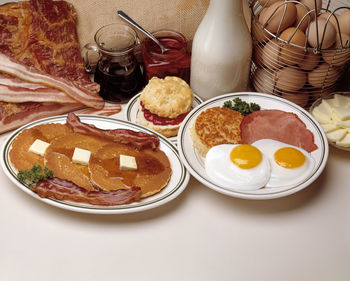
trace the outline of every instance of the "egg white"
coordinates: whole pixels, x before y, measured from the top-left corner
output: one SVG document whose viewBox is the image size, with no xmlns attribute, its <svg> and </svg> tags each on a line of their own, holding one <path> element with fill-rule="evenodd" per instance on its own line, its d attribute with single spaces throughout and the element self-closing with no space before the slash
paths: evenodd
<svg viewBox="0 0 350 281">
<path fill-rule="evenodd" d="M 218 145 L 211 148 L 206 155 L 205 162 L 205 169 L 207 174 L 216 184 L 232 190 L 257 190 L 266 185 L 270 177 L 270 167 L 268 159 L 263 154 L 262 161 L 258 165 L 250 169 L 244 169 L 240 168 L 231 161 L 230 154 L 233 148 L 238 145 L 226 144 Z"/>
<path fill-rule="evenodd" d="M 271 168 L 271 175 L 266 187 L 269 188 L 284 187 L 288 187 L 296 185 L 302 182 L 311 175 L 315 164 L 315 162 L 311 155 L 306 151 L 298 147 L 274 140 L 270 139 L 264 139 L 254 142 L 252 145 L 256 146 L 269 160 Z M 305 162 L 302 166 L 295 168 L 285 168 L 278 165 L 275 161 L 274 157 L 274 153 L 279 149 L 285 147 L 292 147 L 302 152 L 305 156 Z"/>
</svg>

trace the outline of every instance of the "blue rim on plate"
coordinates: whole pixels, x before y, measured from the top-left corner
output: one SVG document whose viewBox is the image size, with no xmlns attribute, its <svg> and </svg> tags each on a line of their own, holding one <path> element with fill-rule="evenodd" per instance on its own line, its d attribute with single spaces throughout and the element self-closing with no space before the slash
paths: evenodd
<svg viewBox="0 0 350 281">
<path fill-rule="evenodd" d="M 167 186 L 158 193 L 147 198 L 141 199 L 141 201 L 125 205 L 109 206 L 98 206 L 67 201 L 63 201 L 49 198 L 41 198 L 34 192 L 20 182 L 17 178 L 17 172 L 11 164 L 9 158 L 9 153 L 12 143 L 18 134 L 23 130 L 37 125 L 49 123 L 65 123 L 66 119 L 66 115 L 56 116 L 43 119 L 32 122 L 14 131 L 6 140 L 2 148 L 1 155 L 2 155 L 0 163 L 5 173 L 12 182 L 18 187 L 35 198 L 48 204 L 61 208 L 73 211 L 85 213 L 104 214 L 117 214 L 137 212 L 153 208 L 164 204 L 174 199 L 184 190 L 188 183 L 189 179 L 189 174 L 181 161 L 176 147 L 166 138 L 158 134 L 160 142 L 160 147 L 167 155 L 171 164 L 172 170 L 172 174 Z M 148 133 L 154 134 L 154 132 L 137 124 L 133 124 L 129 122 L 111 117 L 90 115 L 79 115 L 82 121 L 96 126 L 102 129 L 108 129 L 125 128 Z"/>
<path fill-rule="evenodd" d="M 142 93 L 140 93 L 136 95 L 128 102 L 127 107 L 125 113 L 125 119 L 133 123 L 136 123 L 137 116 L 139 109 L 138 99 L 141 94 Z M 195 95 L 194 96 L 193 98 L 192 109 L 196 107 L 202 103 L 203 101 L 199 96 Z M 169 137 L 168 139 L 175 144 L 176 144 L 177 140 L 177 137 L 175 136 L 173 137 Z"/>
<path fill-rule="evenodd" d="M 270 199 L 277 198 L 289 195 L 301 190 L 315 181 L 322 172 L 326 165 L 329 151 L 327 139 L 322 129 L 316 120 L 305 110 L 299 106 L 285 99 L 272 95 L 250 92 L 243 92 L 239 93 L 230 93 L 213 98 L 204 102 L 190 112 L 181 125 L 177 139 L 177 145 L 180 156 L 184 164 L 188 170 L 195 178 L 206 186 L 218 192 L 234 197 L 249 199 Z M 194 148 L 190 133 L 190 129 L 193 125 L 196 118 L 201 112 L 211 107 L 218 106 L 223 106 L 225 101 L 232 100 L 238 97 L 247 102 L 254 102 L 259 104 L 262 109 L 278 109 L 297 114 L 300 119 L 305 123 L 307 127 L 314 135 L 314 139 L 318 149 L 312 152 L 311 155 L 315 161 L 315 166 L 312 174 L 301 183 L 287 188 L 264 188 L 254 191 L 236 190 L 228 189 L 213 181 L 209 178 L 205 171 L 204 164 L 204 159 Z"/>
</svg>

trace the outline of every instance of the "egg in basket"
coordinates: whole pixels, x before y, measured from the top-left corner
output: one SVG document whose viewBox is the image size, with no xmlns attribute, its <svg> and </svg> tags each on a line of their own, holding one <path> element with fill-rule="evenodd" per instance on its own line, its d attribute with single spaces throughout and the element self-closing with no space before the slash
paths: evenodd
<svg viewBox="0 0 350 281">
<path fill-rule="evenodd" d="M 343 0 L 250 0 L 252 15 L 253 55 L 251 69 L 251 77 L 252 85 L 256 91 L 281 96 L 307 109 L 315 100 L 336 90 L 343 74 L 348 68 L 350 57 L 350 5 Z"/>
</svg>

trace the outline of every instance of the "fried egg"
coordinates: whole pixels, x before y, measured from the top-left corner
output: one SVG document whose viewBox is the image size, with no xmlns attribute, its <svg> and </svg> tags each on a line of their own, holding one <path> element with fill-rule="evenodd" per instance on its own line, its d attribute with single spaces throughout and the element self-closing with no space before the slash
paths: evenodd
<svg viewBox="0 0 350 281">
<path fill-rule="evenodd" d="M 269 160 L 271 168 L 271 174 L 270 179 L 266 185 L 267 188 L 280 187 L 287 187 L 296 185 L 302 182 L 311 175 L 315 164 L 314 160 L 308 152 L 298 147 L 277 141 L 270 139 L 264 139 L 254 142 L 252 145 L 258 148 Z"/>
<path fill-rule="evenodd" d="M 221 144 L 223 145 L 218 145 L 211 148 L 206 155 L 205 162 L 205 169 L 207 174 L 215 183 L 232 190 L 256 190 L 266 185 L 270 177 L 270 167 L 268 159 L 254 146 L 246 144 Z"/>
</svg>

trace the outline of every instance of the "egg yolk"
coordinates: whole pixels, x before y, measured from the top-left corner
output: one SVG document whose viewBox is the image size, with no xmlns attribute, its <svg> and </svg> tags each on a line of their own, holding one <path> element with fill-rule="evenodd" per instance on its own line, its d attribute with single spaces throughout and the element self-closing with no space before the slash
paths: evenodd
<svg viewBox="0 0 350 281">
<path fill-rule="evenodd" d="M 241 145 L 239 145 L 232 149 L 231 153 L 230 154 L 230 158 L 233 163 L 239 167 L 243 169 L 248 169 L 253 168 L 259 164 L 261 162 L 262 158 L 262 153 L 255 147 L 251 145 L 245 144 Z"/>
<path fill-rule="evenodd" d="M 302 166 L 305 162 L 305 155 L 297 149 L 296 149 L 292 147 L 283 147 L 285 148 L 278 149 L 275 153 L 274 155 L 276 163 L 280 166 L 286 168 L 290 169 L 295 168 Z"/>
</svg>

